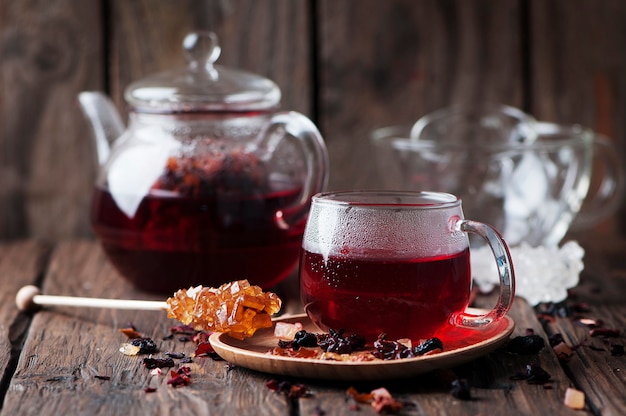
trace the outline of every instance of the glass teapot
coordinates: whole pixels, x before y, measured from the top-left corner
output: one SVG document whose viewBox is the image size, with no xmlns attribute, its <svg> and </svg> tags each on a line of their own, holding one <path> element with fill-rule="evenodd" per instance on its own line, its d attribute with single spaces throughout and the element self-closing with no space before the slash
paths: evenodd
<svg viewBox="0 0 626 416">
<path fill-rule="evenodd" d="M 325 188 L 328 177 L 328 155 L 323 139 L 314 124 L 303 115 L 295 112 L 277 112 L 281 94 L 275 83 L 258 75 L 214 65 L 220 53 L 216 35 L 209 32 L 195 32 L 186 36 L 183 43 L 188 64 L 185 68 L 153 75 L 129 85 L 124 96 L 130 108 L 128 128 L 124 128 L 121 118 L 109 98 L 98 92 L 82 92 L 79 97 L 80 105 L 92 124 L 101 168 L 96 181 L 91 214 L 92 227 L 105 252 L 120 274 L 142 290 L 165 294 L 193 285 L 217 286 L 228 281 L 246 279 L 267 289 L 287 277 L 297 263 L 301 240 L 312 195 Z"/>
</svg>

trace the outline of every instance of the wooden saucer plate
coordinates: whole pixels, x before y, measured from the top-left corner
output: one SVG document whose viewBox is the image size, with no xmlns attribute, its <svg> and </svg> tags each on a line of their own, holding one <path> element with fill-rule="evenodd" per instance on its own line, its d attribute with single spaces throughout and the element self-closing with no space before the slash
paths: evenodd
<svg viewBox="0 0 626 416">
<path fill-rule="evenodd" d="M 242 367 L 271 374 L 302 378 L 348 380 L 378 380 L 411 377 L 437 369 L 448 368 L 473 360 L 490 352 L 507 342 L 515 326 L 513 320 L 507 316 L 492 325 L 490 331 L 472 330 L 473 335 L 465 338 L 468 345 L 451 347 L 440 353 L 412 358 L 384 361 L 350 362 L 276 356 L 267 353 L 278 345 L 278 339 L 273 335 L 274 328 L 261 329 L 251 338 L 241 341 L 230 337 L 224 333 L 215 333 L 211 335 L 209 341 L 218 355 L 225 360 Z M 275 322 L 301 323 L 307 332 L 321 332 L 305 314 L 274 319 Z M 467 312 L 473 314 L 481 314 L 487 312 L 479 309 L 469 308 Z"/>
</svg>

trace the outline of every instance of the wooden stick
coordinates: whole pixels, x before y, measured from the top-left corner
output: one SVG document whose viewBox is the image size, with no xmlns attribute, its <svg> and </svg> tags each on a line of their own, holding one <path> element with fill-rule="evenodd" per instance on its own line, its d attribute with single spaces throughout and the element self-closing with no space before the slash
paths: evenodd
<svg viewBox="0 0 626 416">
<path fill-rule="evenodd" d="M 95 298 L 60 296 L 41 295 L 38 287 L 31 285 L 22 287 L 17 293 L 16 298 L 16 304 L 18 308 L 23 311 L 32 310 L 40 306 L 50 305 L 61 306 L 102 308 L 136 310 L 168 310 L 167 302 L 159 301 L 130 300 Z"/>
</svg>

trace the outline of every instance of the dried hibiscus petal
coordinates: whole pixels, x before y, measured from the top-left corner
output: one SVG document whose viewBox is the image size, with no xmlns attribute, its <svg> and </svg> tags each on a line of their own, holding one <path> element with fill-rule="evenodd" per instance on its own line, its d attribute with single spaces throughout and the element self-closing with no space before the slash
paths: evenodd
<svg viewBox="0 0 626 416">
<path fill-rule="evenodd" d="M 212 346 L 209 342 L 204 342 L 206 343 L 201 343 L 197 345 L 195 352 L 195 356 L 197 357 L 206 356 L 210 357 L 214 359 L 219 359 L 220 357 L 215 351 Z"/>
<path fill-rule="evenodd" d="M 351 334 L 345 337 L 343 335 L 343 330 L 336 331 L 332 329 L 330 329 L 328 334 L 323 334 L 318 336 L 318 345 L 323 351 L 341 354 L 349 354 L 355 351 L 362 350 L 365 346 L 365 338 L 355 334 Z"/>
<path fill-rule="evenodd" d="M 544 340 L 541 336 L 537 335 L 528 335 L 524 336 L 519 336 L 514 338 L 510 340 L 506 347 L 506 349 L 509 353 L 525 355 L 536 354 L 544 348 L 545 344 Z"/>
<path fill-rule="evenodd" d="M 456 398 L 463 400 L 471 400 L 471 392 L 469 383 L 467 379 L 457 379 L 452 381 L 451 386 L 451 394 Z"/>
<path fill-rule="evenodd" d="M 437 338 L 433 338 L 425 340 L 417 346 L 411 349 L 401 342 L 395 341 L 388 341 L 384 339 L 385 334 L 381 334 L 376 342 L 374 342 L 374 351 L 371 353 L 377 358 L 385 360 L 390 360 L 408 358 L 424 355 L 431 352 L 443 350 L 443 344 L 441 340 Z"/>
<path fill-rule="evenodd" d="M 150 338 L 145 337 L 143 338 L 138 338 L 130 340 L 130 344 L 139 348 L 138 354 L 150 354 L 157 353 L 158 349 L 155 342 Z"/>
<path fill-rule="evenodd" d="M 526 379 L 529 384 L 544 384 L 550 381 L 551 377 L 549 373 L 544 370 L 543 368 L 538 365 L 534 364 L 528 364 L 526 367 Z"/>
<path fill-rule="evenodd" d="M 170 333 L 174 334 L 185 335 L 195 335 L 198 331 L 194 329 L 191 325 L 178 325 L 170 327 Z"/>
<path fill-rule="evenodd" d="M 309 390 L 304 384 L 298 383 L 293 383 L 286 381 L 280 381 L 273 379 L 266 382 L 266 387 L 272 391 L 286 394 L 288 398 L 293 399 L 301 398 L 310 396 Z"/>
<path fill-rule="evenodd" d="M 596 337 L 600 336 L 605 337 L 617 337 L 620 335 L 620 331 L 616 329 L 602 328 L 595 328 L 590 330 L 589 335 L 592 337 Z"/>
<path fill-rule="evenodd" d="M 287 394 L 288 398 L 293 399 L 307 397 L 310 395 L 309 389 L 303 384 L 297 383 L 299 384 L 295 384 L 291 385 Z"/>
<path fill-rule="evenodd" d="M 377 413 L 394 414 L 400 412 L 405 407 L 404 403 L 396 400 L 387 389 L 383 388 L 375 389 L 368 393 L 359 393 L 353 386 L 347 389 L 346 394 L 356 402 L 350 406 L 350 410 L 359 410 L 358 402 L 364 404 L 369 403 Z"/>
<path fill-rule="evenodd" d="M 126 327 L 128 328 L 123 328 L 119 329 L 119 332 L 123 333 L 127 338 L 132 339 L 140 338 L 143 336 L 133 327 Z"/>
<path fill-rule="evenodd" d="M 403 403 L 398 401 L 393 398 L 389 391 L 384 388 L 379 388 L 372 391 L 373 399 L 371 404 L 377 413 L 397 413 L 404 407 Z"/>
<path fill-rule="evenodd" d="M 372 393 L 360 393 L 353 387 L 349 387 L 346 392 L 346 394 L 358 403 L 369 403 L 373 400 L 373 396 Z"/>
<path fill-rule="evenodd" d="M 171 352 L 167 351 L 169 352 L 165 352 L 165 355 L 171 358 L 176 359 L 183 359 L 185 356 L 186 355 L 182 352 Z"/>
<path fill-rule="evenodd" d="M 561 343 L 565 342 L 563 337 L 561 333 L 555 333 L 549 337 L 549 345 L 553 347 Z"/>
<path fill-rule="evenodd" d="M 308 332 L 304 330 L 299 330 L 295 335 L 293 341 L 294 344 L 300 347 L 314 347 L 318 345 L 318 337 L 316 334 Z"/>
<path fill-rule="evenodd" d="M 372 355 L 379 359 L 388 360 L 393 360 L 406 358 L 410 358 L 414 357 L 413 351 L 405 345 L 399 342 L 395 341 L 389 341 L 384 339 L 384 334 L 381 334 L 378 339 L 374 343 L 374 351 L 372 351 Z"/>
<path fill-rule="evenodd" d="M 168 357 L 169 358 L 164 358 L 160 359 L 156 358 L 144 358 L 143 361 L 144 366 L 149 369 L 174 367 L 175 365 L 173 359 Z"/>
<path fill-rule="evenodd" d="M 180 368 L 176 371 L 172 370 L 170 373 L 170 378 L 166 383 L 175 387 L 185 386 L 190 384 L 190 373 L 191 369 L 185 366 Z"/>
<path fill-rule="evenodd" d="M 443 350 L 443 344 L 441 340 L 437 338 L 431 338 L 424 341 L 412 350 L 417 355 L 424 355 L 430 352 L 438 350 Z"/>
</svg>

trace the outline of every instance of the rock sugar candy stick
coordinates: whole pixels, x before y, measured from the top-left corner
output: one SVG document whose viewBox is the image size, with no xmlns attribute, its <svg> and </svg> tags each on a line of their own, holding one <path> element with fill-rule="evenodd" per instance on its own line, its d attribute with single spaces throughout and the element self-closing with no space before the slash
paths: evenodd
<svg viewBox="0 0 626 416">
<path fill-rule="evenodd" d="M 283 301 L 273 292 L 264 292 L 260 287 L 252 285 L 245 279 L 224 284 L 218 288 L 214 288 L 198 286 L 179 290 L 164 302 L 158 301 L 128 300 L 42 295 L 36 286 L 26 286 L 19 290 L 16 296 L 16 305 L 21 310 L 32 310 L 40 306 L 62 306 L 144 310 L 166 310 L 168 318 L 174 318 L 187 325 L 191 325 L 197 330 L 228 333 L 232 338 L 243 339 L 253 336 L 257 329 L 272 327 L 271 316 L 280 310 Z"/>
</svg>

